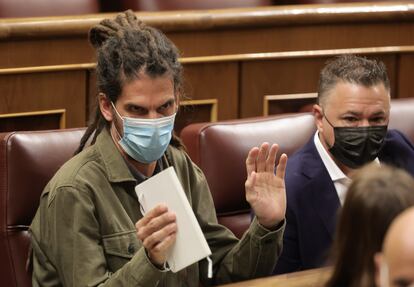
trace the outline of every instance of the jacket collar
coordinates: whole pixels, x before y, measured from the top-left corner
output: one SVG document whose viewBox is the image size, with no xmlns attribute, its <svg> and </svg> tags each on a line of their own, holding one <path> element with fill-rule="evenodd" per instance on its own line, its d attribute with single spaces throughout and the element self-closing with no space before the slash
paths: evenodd
<svg viewBox="0 0 414 287">
<path fill-rule="evenodd" d="M 317 213 L 329 235 L 333 238 L 335 230 L 338 209 L 340 208 L 340 204 L 338 196 L 331 178 L 318 153 L 312 136 L 311 140 L 304 146 L 304 157 L 307 164 L 303 166 L 302 173 L 304 175 L 309 179 L 304 190 L 309 190 L 309 201 L 316 213 Z"/>
<path fill-rule="evenodd" d="M 109 182 L 136 182 L 135 178 L 130 171 L 125 161 L 125 160 L 116 146 L 108 130 L 109 129 L 104 128 L 100 133 L 97 138 L 95 145 L 98 152 L 103 161 L 107 174 Z"/>
</svg>

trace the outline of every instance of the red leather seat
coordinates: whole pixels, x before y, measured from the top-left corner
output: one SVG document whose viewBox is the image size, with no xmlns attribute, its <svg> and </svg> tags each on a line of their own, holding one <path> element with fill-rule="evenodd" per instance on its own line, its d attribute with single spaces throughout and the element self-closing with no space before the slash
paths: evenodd
<svg viewBox="0 0 414 287">
<path fill-rule="evenodd" d="M 14 287 L 31 287 L 31 275 L 26 271 L 25 266 L 27 258 L 29 242 L 28 229 L 38 207 L 40 195 L 44 187 L 61 165 L 71 157 L 78 145 L 85 129 L 72 129 L 66 130 L 20 132 L 0 133 L 0 270 L 1 286 Z"/>
<path fill-rule="evenodd" d="M 401 99 L 395 99 L 391 101 L 391 106 L 390 117 L 389 128 L 396 129 L 402 132 L 410 139 L 413 144 L 414 142 L 414 98 L 405 98 Z"/>
<path fill-rule="evenodd" d="M 76 15 L 79 14 L 86 14 L 99 13 L 99 0 L 0 0 L 0 17 L 4 18 L 17 17 L 26 17 L 49 16 Z"/>
<path fill-rule="evenodd" d="M 205 173 L 214 200 L 219 222 L 232 230 L 234 234 L 240 238 L 250 223 L 250 208 L 245 199 L 244 183 L 246 178 L 245 159 L 251 147 L 260 145 L 264 141 L 271 143 L 278 143 L 281 151 L 290 155 L 306 143 L 309 138 L 315 131 L 315 127 L 312 114 L 307 113 L 287 115 L 229 121 L 224 122 L 193 124 L 188 126 L 182 130 L 181 136 L 191 158 Z"/>
</svg>

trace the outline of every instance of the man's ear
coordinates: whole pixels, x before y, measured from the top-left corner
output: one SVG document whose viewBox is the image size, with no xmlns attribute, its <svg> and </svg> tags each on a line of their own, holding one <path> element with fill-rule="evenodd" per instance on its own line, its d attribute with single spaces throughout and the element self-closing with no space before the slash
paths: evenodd
<svg viewBox="0 0 414 287">
<path fill-rule="evenodd" d="M 99 93 L 98 98 L 99 106 L 101 113 L 105 119 L 109 122 L 111 122 L 113 119 L 113 108 L 111 102 L 108 97 L 104 94 L 103 93 Z"/>
<path fill-rule="evenodd" d="M 375 272 L 374 277 L 376 286 L 378 287 L 382 287 L 381 284 L 381 267 L 383 263 L 384 257 L 383 259 L 383 254 L 379 252 L 375 253 L 374 256 L 373 261 L 374 259 Z"/>
<path fill-rule="evenodd" d="M 321 134 L 323 131 L 323 123 L 322 121 L 324 116 L 323 115 L 323 111 L 321 106 L 317 104 L 315 104 L 312 109 L 314 117 L 316 127 Z"/>
</svg>

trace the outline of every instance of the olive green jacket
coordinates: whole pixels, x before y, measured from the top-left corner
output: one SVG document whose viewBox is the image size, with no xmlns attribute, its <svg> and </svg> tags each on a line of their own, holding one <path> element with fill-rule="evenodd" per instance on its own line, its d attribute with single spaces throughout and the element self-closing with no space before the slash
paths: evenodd
<svg viewBox="0 0 414 287">
<path fill-rule="evenodd" d="M 121 154 L 117 149 L 108 132 L 104 129 L 99 136 L 96 143 L 68 161 L 55 175 L 45 188 L 41 196 L 40 205 L 30 228 L 32 248 L 33 286 L 169 286 L 199 286 L 199 282 L 209 284 L 207 277 L 207 261 L 203 260 L 186 268 L 178 273 L 162 272 L 150 262 L 136 235 L 135 223 L 142 217 L 139 204 L 134 189 L 136 182 Z M 237 281 L 271 274 L 281 250 L 282 238 L 284 226 L 275 231 L 270 232 L 254 221 L 240 242 L 228 229 L 217 223 L 215 210 L 206 180 L 202 172 L 183 151 L 169 146 L 163 159 L 163 166 L 173 165 L 212 252 L 214 276 L 213 284 Z"/>
</svg>

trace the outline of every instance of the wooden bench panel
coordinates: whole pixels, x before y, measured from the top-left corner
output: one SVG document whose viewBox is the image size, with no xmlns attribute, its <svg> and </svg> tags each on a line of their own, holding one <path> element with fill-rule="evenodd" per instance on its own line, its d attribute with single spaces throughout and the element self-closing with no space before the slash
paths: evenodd
<svg viewBox="0 0 414 287">
<path fill-rule="evenodd" d="M 264 115 L 265 96 L 313 92 L 317 90 L 319 72 L 327 60 L 344 53 L 354 53 L 380 59 L 387 65 L 393 98 L 412 97 L 411 80 L 414 69 L 414 46 L 399 46 L 395 47 L 382 47 L 303 51 L 225 55 L 202 57 L 189 57 L 180 59 L 184 67 L 184 84 L 185 94 L 183 100 L 216 100 L 217 120 L 224 120 Z M 93 109 L 96 103 L 96 88 L 93 62 L 76 65 L 45 66 L 5 69 L 0 69 L 0 113 L 10 113 L 57 109 L 67 109 L 67 127 L 81 127 L 86 125 L 87 120 L 93 113 Z M 268 107 L 270 114 L 299 111 L 313 102 L 300 99 L 296 101 L 273 101 Z M 199 106 L 190 115 L 187 108 L 178 118 L 180 130 L 186 123 L 210 119 L 211 107 Z"/>
</svg>

